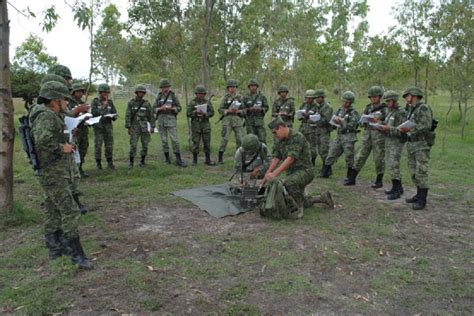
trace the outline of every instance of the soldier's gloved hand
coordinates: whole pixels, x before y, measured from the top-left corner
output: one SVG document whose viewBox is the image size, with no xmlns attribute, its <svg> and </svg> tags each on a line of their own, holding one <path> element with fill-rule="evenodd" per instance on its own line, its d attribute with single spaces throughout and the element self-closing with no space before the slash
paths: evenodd
<svg viewBox="0 0 474 316">
<path fill-rule="evenodd" d="M 130 137 L 133 133 L 133 129 L 132 128 L 128 128 L 128 134 Z"/>
</svg>

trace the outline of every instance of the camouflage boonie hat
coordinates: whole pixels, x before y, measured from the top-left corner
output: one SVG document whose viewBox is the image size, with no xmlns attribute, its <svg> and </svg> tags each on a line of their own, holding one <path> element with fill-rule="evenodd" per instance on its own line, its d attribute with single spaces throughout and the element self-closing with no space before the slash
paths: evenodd
<svg viewBox="0 0 474 316">
<path fill-rule="evenodd" d="M 261 145 L 260 141 L 259 141 L 257 136 L 253 134 L 248 134 L 243 138 L 242 143 L 242 147 L 244 151 L 250 153 L 254 153 L 258 151 Z"/>
<path fill-rule="evenodd" d="M 64 98 L 68 99 L 70 98 L 69 94 L 69 90 L 67 86 L 59 82 L 55 81 L 51 81 L 43 84 L 40 89 L 39 93 L 39 97 L 42 97 L 49 100 L 61 100 Z"/>
<path fill-rule="evenodd" d="M 139 92 L 143 92 L 146 93 L 147 91 L 145 86 L 141 85 L 137 85 L 135 88 L 135 93 Z"/>
<path fill-rule="evenodd" d="M 322 89 L 319 89 L 315 90 L 315 97 L 326 97 L 325 91 Z"/>
<path fill-rule="evenodd" d="M 86 89 L 85 88 L 83 84 L 81 83 L 74 83 L 73 85 L 72 83 L 72 88 L 71 92 L 74 93 L 74 92 L 82 90 L 84 93 Z"/>
<path fill-rule="evenodd" d="M 53 66 L 48 70 L 48 73 L 50 73 L 58 75 L 66 79 L 72 79 L 72 75 L 70 69 L 64 65 L 58 64 Z"/>
<path fill-rule="evenodd" d="M 399 95 L 396 91 L 390 90 L 389 90 L 384 93 L 383 98 L 385 100 L 391 100 L 398 101 L 399 99 Z"/>
<path fill-rule="evenodd" d="M 421 88 L 415 86 L 411 86 L 413 87 L 410 87 L 404 92 L 403 97 L 404 97 L 409 94 L 413 96 L 420 96 L 418 97 L 423 98 L 423 92 Z"/>
<path fill-rule="evenodd" d="M 171 85 L 169 80 L 167 79 L 161 79 L 159 83 L 159 88 L 161 88 L 170 87 Z"/>
<path fill-rule="evenodd" d="M 54 74 L 50 73 L 52 74 L 47 74 L 43 77 L 41 81 L 41 85 L 45 84 L 43 83 L 54 81 L 59 82 L 67 86 L 67 83 L 65 79 L 61 76 Z"/>
<path fill-rule="evenodd" d="M 227 82 L 226 86 L 227 88 L 230 87 L 238 87 L 238 85 L 237 80 L 233 79 L 229 79 Z"/>
<path fill-rule="evenodd" d="M 98 91 L 99 93 L 104 92 L 110 92 L 110 88 L 108 84 L 104 83 L 98 85 Z"/>
<path fill-rule="evenodd" d="M 379 86 L 373 86 L 368 89 L 368 96 L 369 98 L 375 96 L 383 96 L 384 92 L 383 88 Z"/>
<path fill-rule="evenodd" d="M 207 94 L 207 92 L 204 86 L 202 85 L 197 85 L 195 88 L 194 93 L 197 94 Z"/>
<path fill-rule="evenodd" d="M 270 130 L 274 130 L 277 126 L 284 125 L 285 127 L 285 122 L 283 120 L 280 116 L 278 116 L 272 120 L 268 125 L 268 127 Z"/>
<path fill-rule="evenodd" d="M 315 98 L 315 90 L 309 89 L 311 90 L 306 90 L 304 97 L 306 98 L 308 97 Z"/>
<path fill-rule="evenodd" d="M 256 85 L 258 88 L 259 84 L 258 82 L 257 79 L 250 79 L 248 83 L 248 87 L 252 85 Z"/>
<path fill-rule="evenodd" d="M 280 85 L 278 89 L 278 94 L 282 92 L 289 92 L 289 89 L 287 85 Z"/>
<path fill-rule="evenodd" d="M 355 100 L 355 94 L 351 91 L 347 91 L 343 93 L 342 98 L 342 99 L 347 101 L 351 103 L 353 103 Z"/>
</svg>

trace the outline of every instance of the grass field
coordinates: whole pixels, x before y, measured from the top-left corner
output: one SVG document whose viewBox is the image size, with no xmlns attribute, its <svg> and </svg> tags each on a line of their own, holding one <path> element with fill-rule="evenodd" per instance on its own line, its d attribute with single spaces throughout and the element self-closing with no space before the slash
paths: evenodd
<svg viewBox="0 0 474 316">
<path fill-rule="evenodd" d="M 220 219 L 213 218 L 189 203 L 168 193 L 176 190 L 226 182 L 232 173 L 233 140 L 226 152 L 226 164 L 214 167 L 204 166 L 202 156 L 198 165 L 184 169 L 164 164 L 158 135 L 153 135 L 146 167 L 128 170 L 128 138 L 123 119 L 126 101 L 116 100 L 120 117 L 114 124 L 116 170 L 96 171 L 93 156 L 93 133 L 90 129 L 90 148 L 84 168 L 92 176 L 81 181 L 82 199 L 95 210 L 81 217 L 81 233 L 84 247 L 96 266 L 92 271 L 79 271 L 64 258 L 49 262 L 43 241 L 41 204 L 42 192 L 26 159 L 17 136 L 15 147 L 14 171 L 15 208 L 0 221 L 0 313 L 37 314 L 71 313 L 122 314 L 134 313 L 251 315 L 282 314 L 474 314 L 473 210 L 474 206 L 474 126 L 471 112 L 464 139 L 460 138 L 459 114 L 456 110 L 445 120 L 449 102 L 446 95 L 429 98 L 435 115 L 440 120 L 437 141 L 431 153 L 429 202 L 425 210 L 413 212 L 403 199 L 415 191 L 407 173 L 405 153 L 402 164 L 405 194 L 401 200 L 387 201 L 382 190 L 371 190 L 370 183 L 375 177 L 372 159 L 367 161 L 355 187 L 344 187 L 341 182 L 345 175 L 344 161 L 340 159 L 334 167 L 334 175 L 328 179 L 315 178 L 308 190 L 314 194 L 327 190 L 333 192 L 337 208 L 330 210 L 317 206 L 305 210 L 305 218 L 295 221 L 274 221 L 261 218 L 257 211 Z M 185 159 L 189 162 L 186 121 L 182 112 L 179 117 L 179 133 Z M 212 124 L 212 153 L 215 160 L 220 139 L 220 125 L 214 125 L 215 117 Z M 16 118 L 24 112 L 19 101 L 16 105 Z M 360 111 L 366 100 L 355 103 Z M 333 109 L 340 104 L 334 98 Z M 316 171 L 322 164 L 318 158 Z"/>
</svg>

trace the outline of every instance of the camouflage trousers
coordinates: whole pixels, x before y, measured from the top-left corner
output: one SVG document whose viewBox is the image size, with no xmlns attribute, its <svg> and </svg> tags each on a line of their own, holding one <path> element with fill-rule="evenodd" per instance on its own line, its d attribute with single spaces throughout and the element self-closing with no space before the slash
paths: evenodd
<svg viewBox="0 0 474 316">
<path fill-rule="evenodd" d="M 107 128 L 94 128 L 94 133 L 95 155 L 95 159 L 100 160 L 101 158 L 102 144 L 104 144 L 105 150 L 105 156 L 107 160 L 112 159 L 113 157 L 113 146 L 114 142 L 113 135 L 113 130 L 111 127 Z"/>
<path fill-rule="evenodd" d="M 198 154 L 201 141 L 202 139 L 203 145 L 203 149 L 204 153 L 210 153 L 211 133 L 211 128 L 209 122 L 204 122 L 194 121 L 190 124 L 192 124 L 192 151 L 194 154 Z"/>
<path fill-rule="evenodd" d="M 81 126 L 78 130 L 77 134 L 75 136 L 75 140 L 80 156 L 81 162 L 85 162 L 85 157 L 87 153 L 89 145 L 89 131 L 87 126 Z"/>
<path fill-rule="evenodd" d="M 173 151 L 175 153 L 180 153 L 180 149 L 177 132 L 177 126 L 166 126 L 163 124 L 159 124 L 158 129 L 159 130 L 162 147 L 164 153 L 169 153 L 170 148 L 168 142 L 168 137 L 170 137 L 172 145 Z"/>
<path fill-rule="evenodd" d="M 148 145 L 150 141 L 151 137 L 150 133 L 148 131 L 144 131 L 139 127 L 137 128 L 133 128 L 133 132 L 130 136 L 130 150 L 129 155 L 130 157 L 134 157 L 136 156 L 138 140 L 140 139 L 141 143 L 141 157 L 143 157 L 147 155 L 148 151 Z"/>
<path fill-rule="evenodd" d="M 367 132 L 365 131 L 361 142 L 361 146 L 355 158 L 354 169 L 359 172 L 363 167 L 369 155 L 373 150 L 373 159 L 375 164 L 376 174 L 383 174 L 385 170 L 385 136 L 377 137 L 376 138 L 372 136 Z M 375 133 L 372 131 L 374 135 Z"/>
<path fill-rule="evenodd" d="M 397 138 L 386 139 L 385 148 L 385 156 L 386 164 L 389 170 L 390 176 L 392 180 L 401 180 L 400 164 L 404 143 L 400 142 L 401 141 Z"/>
<path fill-rule="evenodd" d="M 285 177 L 283 181 L 284 185 L 287 189 L 288 193 L 295 201 L 298 206 L 302 206 L 304 201 L 305 193 L 304 195 L 306 186 L 312 182 L 314 178 L 314 173 L 312 168 L 310 169 L 305 169 L 296 171 Z"/>
<path fill-rule="evenodd" d="M 414 184 L 422 189 L 429 189 L 428 179 L 428 175 L 430 154 L 430 147 L 426 143 L 426 141 L 418 141 L 414 142 L 407 142 L 408 160 L 408 166 L 411 178 Z"/>
<path fill-rule="evenodd" d="M 344 153 L 345 156 L 346 168 L 352 168 L 354 164 L 355 148 L 355 144 L 356 140 L 354 132 L 353 134 L 337 135 L 336 139 L 331 143 L 328 154 L 326 159 L 325 164 L 332 166 L 340 156 Z"/>
<path fill-rule="evenodd" d="M 261 125 L 247 124 L 246 128 L 247 132 L 247 134 L 253 134 L 257 136 L 260 142 L 267 144 L 266 143 L 266 133 L 265 126 Z"/>
<path fill-rule="evenodd" d="M 238 148 L 241 146 L 243 135 L 243 128 L 240 126 L 233 126 L 226 124 L 225 123 L 222 127 L 221 136 L 222 137 L 219 149 L 220 152 L 224 152 L 226 149 L 232 131 L 234 132 L 236 140 L 236 148 Z"/>
<path fill-rule="evenodd" d="M 324 165 L 328 155 L 329 150 L 330 138 L 330 133 L 323 133 L 316 130 L 310 132 L 304 133 L 304 135 L 310 145 L 312 159 L 316 159 L 318 155 L 321 157 L 323 165 Z"/>
<path fill-rule="evenodd" d="M 78 226 L 80 213 L 74 203 L 69 189 L 68 176 L 64 170 L 59 170 L 65 166 L 61 165 L 54 167 L 50 167 L 40 170 L 38 177 L 39 182 L 44 192 L 45 198 L 45 219 L 44 217 L 45 233 L 48 234 L 53 233 L 60 229 L 62 229 L 67 239 L 71 239 L 78 236 Z"/>
<path fill-rule="evenodd" d="M 79 187 L 80 175 L 79 170 L 74 158 L 74 155 L 69 155 L 64 158 L 65 160 L 66 158 L 66 168 L 67 180 L 69 185 L 69 189 L 72 195 L 80 194 L 80 192 L 78 188 Z"/>
</svg>

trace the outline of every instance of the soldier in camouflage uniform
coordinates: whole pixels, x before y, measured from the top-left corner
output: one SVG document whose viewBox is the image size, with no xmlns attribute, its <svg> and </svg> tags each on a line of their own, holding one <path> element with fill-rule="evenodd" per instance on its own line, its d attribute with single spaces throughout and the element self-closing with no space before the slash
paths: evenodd
<svg viewBox="0 0 474 316">
<path fill-rule="evenodd" d="M 337 138 L 331 143 L 328 155 L 326 159 L 325 165 L 322 171 L 322 177 L 329 177 L 331 172 L 331 167 L 344 152 L 347 170 L 347 177 L 344 182 L 345 186 L 349 182 L 352 177 L 350 176 L 356 171 L 353 169 L 354 159 L 355 143 L 357 140 L 356 135 L 359 122 L 359 115 L 353 106 L 355 99 L 354 93 L 350 91 L 346 91 L 342 96 L 343 104 L 335 113 L 334 118 L 334 123 L 337 124 Z"/>
<path fill-rule="evenodd" d="M 224 163 L 223 159 L 223 155 L 226 149 L 231 132 L 234 132 L 236 140 L 236 146 L 238 149 L 241 145 L 243 134 L 243 126 L 244 110 L 243 99 L 241 95 L 237 93 L 237 81 L 233 79 L 229 79 L 227 82 L 227 93 L 224 97 L 219 108 L 219 112 L 221 116 L 220 120 L 222 120 L 221 142 L 219 148 L 218 162 L 222 164 Z"/>
<path fill-rule="evenodd" d="M 272 117 L 274 118 L 280 116 L 286 124 L 290 129 L 293 125 L 295 111 L 294 98 L 288 96 L 289 90 L 287 85 L 281 85 L 278 90 L 279 98 L 274 101 L 272 108 Z"/>
<path fill-rule="evenodd" d="M 153 108 L 157 116 L 157 124 L 159 132 L 166 163 L 170 164 L 171 163 L 169 151 L 168 139 L 168 135 L 170 136 L 174 153 L 176 158 L 176 164 L 180 167 L 186 167 L 185 162 L 181 159 L 180 149 L 177 132 L 177 116 L 181 109 L 180 104 L 174 92 L 170 90 L 171 85 L 168 79 L 161 79 L 159 86 L 161 90 L 156 99 Z"/>
<path fill-rule="evenodd" d="M 91 105 L 91 112 L 94 117 L 102 116 L 99 122 L 93 125 L 94 130 L 95 156 L 97 169 L 102 170 L 101 155 L 102 144 L 104 143 L 105 149 L 105 155 L 109 169 L 115 169 L 113 162 L 113 128 L 112 121 L 116 120 L 118 116 L 110 117 L 106 117 L 103 115 L 112 114 L 117 114 L 117 112 L 113 102 L 109 97 L 110 91 L 108 84 L 99 84 L 98 87 L 99 96 L 94 98 Z"/>
<path fill-rule="evenodd" d="M 57 64 L 53 66 L 48 70 L 48 74 L 54 74 L 62 77 L 66 80 L 66 84 L 69 89 L 73 88 L 72 87 L 72 75 L 70 69 L 66 66 L 59 64 Z"/>
<path fill-rule="evenodd" d="M 388 112 L 381 128 L 386 135 L 385 148 L 385 159 L 389 169 L 392 182 L 392 188 L 385 191 L 388 200 L 394 200 L 399 198 L 403 193 L 403 189 L 401 180 L 400 163 L 402 152 L 406 138 L 398 129 L 397 127 L 406 120 L 406 111 L 398 105 L 399 94 L 390 90 L 385 92 L 383 99 L 387 104 L 388 108 Z"/>
<path fill-rule="evenodd" d="M 135 89 L 136 98 L 131 99 L 128 103 L 125 118 L 125 127 L 128 131 L 130 138 L 129 168 L 133 168 L 135 155 L 136 155 L 138 141 L 140 138 L 142 147 L 141 152 L 141 158 L 139 166 L 142 167 L 145 165 L 145 159 L 147 155 L 149 142 L 151 137 L 149 133 L 153 133 L 155 127 L 155 123 L 153 115 L 153 111 L 150 103 L 143 98 L 146 93 L 146 88 L 139 84 Z"/>
<path fill-rule="evenodd" d="M 82 122 L 78 127 L 76 132 L 74 136 L 77 148 L 78 148 L 80 156 L 79 172 L 81 177 L 88 177 L 88 175 L 84 172 L 82 167 L 86 156 L 89 145 L 89 134 L 88 125 Z M 84 86 L 80 83 L 75 83 L 72 85 L 71 98 L 68 105 L 69 112 L 71 111 L 76 107 L 85 103 L 82 99 L 85 92 Z M 79 114 L 85 114 L 84 112 Z"/>
<path fill-rule="evenodd" d="M 387 113 L 387 107 L 385 103 L 380 103 L 384 92 L 382 88 L 378 86 L 374 86 L 368 89 L 368 96 L 371 101 L 364 109 L 363 114 L 372 116 L 369 123 L 362 123 L 365 129 L 362 138 L 361 146 L 356 156 L 354 166 L 355 172 L 351 173 L 352 177 L 347 185 L 355 185 L 356 181 L 355 179 L 365 163 L 372 150 L 373 150 L 373 157 L 377 176 L 375 182 L 370 186 L 375 189 L 383 187 L 383 178 L 385 167 L 385 134 L 379 129 L 370 125 L 370 123 L 376 124 L 379 124 L 384 121 Z"/>
<path fill-rule="evenodd" d="M 418 210 L 425 208 L 429 186 L 428 179 L 429 161 L 431 148 L 434 143 L 434 131 L 432 111 L 430 107 L 422 102 L 423 94 L 422 90 L 417 87 L 410 87 L 403 95 L 408 101 L 410 105 L 407 115 L 407 120 L 414 122 L 416 125 L 412 128 L 399 128 L 400 132 L 406 134 L 408 139 L 407 145 L 408 157 L 408 164 L 409 170 L 412 180 L 417 187 L 417 194 L 411 198 L 406 200 L 407 203 L 413 203 L 412 208 Z"/>
<path fill-rule="evenodd" d="M 40 168 L 37 177 L 46 197 L 45 218 L 45 242 L 49 252 L 50 258 L 54 259 L 64 254 L 70 254 L 72 262 L 81 268 L 88 269 L 92 268 L 92 264 L 86 257 L 80 241 L 78 228 L 79 214 L 73 206 L 72 197 L 69 187 L 68 178 L 68 160 L 63 157 L 72 154 L 75 146 L 67 143 L 67 136 L 64 132 L 65 128 L 63 117 L 58 113 L 67 111 L 67 100 L 69 96 L 68 88 L 63 84 L 55 81 L 43 84 L 39 92 L 38 103 L 32 110 L 29 117 L 31 126 L 31 131 L 39 161 Z"/>
<path fill-rule="evenodd" d="M 319 154 L 322 160 L 322 166 L 324 166 L 328 154 L 329 148 L 330 138 L 330 134 L 332 130 L 332 125 L 329 124 L 333 114 L 333 110 L 329 103 L 327 103 L 325 99 L 326 95 L 324 90 L 319 89 L 315 91 L 316 103 L 315 112 L 320 115 L 320 119 L 314 123 L 315 135 L 315 145 L 316 153 Z M 322 167 L 320 172 L 322 173 Z M 313 163 L 314 166 L 314 160 Z"/>
<path fill-rule="evenodd" d="M 260 142 L 257 136 L 253 134 L 248 134 L 243 139 L 241 148 L 240 146 L 235 154 L 234 161 L 234 168 L 236 173 L 242 172 L 245 178 L 252 180 L 255 179 L 262 179 L 264 176 L 269 166 L 272 159 L 272 156 L 267 146 L 262 142 Z"/>
<path fill-rule="evenodd" d="M 316 126 L 316 122 L 310 120 L 310 116 L 317 114 L 316 103 L 314 102 L 315 96 L 315 90 L 310 89 L 305 92 L 305 102 L 300 106 L 300 110 L 304 110 L 305 111 L 301 118 L 299 118 L 300 122 L 301 120 L 300 131 L 303 134 L 310 145 L 311 155 L 311 161 L 314 166 L 317 155 L 317 143 Z"/>
<path fill-rule="evenodd" d="M 202 139 L 205 156 L 205 165 L 214 166 L 215 162 L 211 160 L 210 156 L 211 132 L 211 125 L 209 119 L 214 116 L 214 109 L 211 101 L 206 99 L 207 91 L 203 85 L 197 85 L 194 92 L 196 96 L 189 104 L 187 107 L 187 115 L 191 120 L 192 143 L 193 143 L 192 149 L 193 157 L 193 165 L 197 165 L 200 143 Z M 201 110 L 200 105 L 201 107 L 205 104 L 205 111 Z"/>
<path fill-rule="evenodd" d="M 248 85 L 249 93 L 244 96 L 243 101 L 245 111 L 246 121 L 247 134 L 252 134 L 256 135 L 261 142 L 266 143 L 266 134 L 264 121 L 264 117 L 269 108 L 267 99 L 258 89 L 259 85 L 257 79 L 250 79 Z"/>
</svg>

